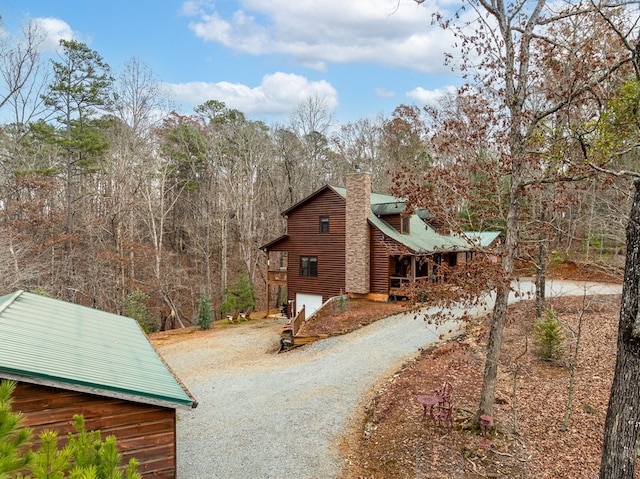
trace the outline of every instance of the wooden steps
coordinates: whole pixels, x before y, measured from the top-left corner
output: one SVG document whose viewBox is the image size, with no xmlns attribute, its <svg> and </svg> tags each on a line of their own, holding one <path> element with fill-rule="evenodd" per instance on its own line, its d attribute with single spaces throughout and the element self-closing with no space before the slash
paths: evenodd
<svg viewBox="0 0 640 479">
<path fill-rule="evenodd" d="M 324 339 L 328 337 L 328 335 L 315 335 L 313 336 L 294 336 L 293 339 L 293 345 L 295 346 L 309 343 L 313 342 L 317 340 Z"/>
</svg>

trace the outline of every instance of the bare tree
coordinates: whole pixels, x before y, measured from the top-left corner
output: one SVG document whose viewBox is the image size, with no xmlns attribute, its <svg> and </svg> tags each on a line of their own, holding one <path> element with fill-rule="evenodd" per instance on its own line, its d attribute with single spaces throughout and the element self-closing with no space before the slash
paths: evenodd
<svg viewBox="0 0 640 479">
<path fill-rule="evenodd" d="M 290 130 L 296 134 L 302 147 L 303 155 L 299 160 L 303 169 L 303 173 L 307 180 L 307 194 L 328 182 L 332 168 L 332 158 L 328 138 L 329 130 L 334 120 L 325 99 L 315 94 L 299 104 L 292 115 L 290 122 Z"/>
<path fill-rule="evenodd" d="M 333 146 L 336 151 L 336 165 L 332 173 L 336 183 L 343 181 L 345 174 L 353 172 L 356 165 L 363 170 L 372 174 L 372 186 L 374 191 L 387 191 L 391 184 L 391 180 L 386 159 L 384 155 L 383 132 L 384 118 L 380 116 L 372 119 L 367 118 L 343 125 L 331 137 Z"/>
<path fill-rule="evenodd" d="M 540 168 L 540 128 L 546 119 L 571 105 L 609 78 L 628 61 L 613 48 L 605 57 L 599 48 L 591 47 L 603 45 L 602 30 L 595 25 L 601 25 L 590 2 L 564 4 L 562 9 L 544 0 L 529 2 L 505 2 L 486 0 L 471 0 L 464 3 L 468 11 L 445 16 L 439 12 L 434 19 L 444 28 L 451 29 L 460 41 L 462 57 L 461 70 L 473 78 L 494 109 L 494 124 L 504 133 L 503 140 L 496 145 L 497 170 L 506 180 L 505 234 L 501 257 L 501 265 L 505 279 L 512 278 L 520 240 L 523 201 L 527 187 L 543 182 L 545 170 Z M 492 415 L 495 395 L 495 387 L 509 294 L 508 282 L 498 284 L 495 304 L 492 316 L 478 416 L 483 414 Z M 546 82 L 543 74 L 554 59 L 567 57 L 572 61 L 555 65 L 559 70 L 564 67 L 562 84 Z M 580 27 L 580 35 L 573 34 Z"/>
<path fill-rule="evenodd" d="M 44 39 L 44 35 L 35 22 L 29 21 L 22 28 L 22 38 L 16 41 L 12 38 L 4 36 L 0 44 L 0 77 L 2 81 L 0 85 L 0 109 L 4 108 L 7 104 L 11 105 L 16 122 L 25 124 L 32 118 L 34 111 L 40 110 L 37 106 L 40 102 L 39 95 L 43 82 L 43 67 L 40 60 L 40 48 Z M 32 108 L 26 107 L 32 104 Z"/>
<path fill-rule="evenodd" d="M 138 59 L 132 59 L 126 63 L 116 78 L 112 94 L 114 119 L 103 124 L 103 133 L 109 144 L 109 153 L 99 158 L 99 174 L 95 188 L 102 193 L 95 202 L 96 208 L 91 210 L 92 220 L 87 217 L 87 234 L 91 236 L 90 243 L 95 247 L 94 258 L 108 258 L 100 263 L 101 272 L 85 282 L 86 286 L 94 285 L 91 295 L 98 298 L 98 306 L 121 313 L 126 295 L 131 289 L 139 286 L 143 270 L 139 265 L 147 260 L 142 253 L 145 235 L 139 226 L 139 213 L 142 207 L 140 193 L 143 180 L 149 173 L 150 159 L 156 146 L 156 138 L 152 135 L 160 120 L 159 116 L 168 109 L 169 101 L 158 86 L 158 81 L 149 67 Z M 109 294 L 100 293 L 107 290 Z"/>
</svg>

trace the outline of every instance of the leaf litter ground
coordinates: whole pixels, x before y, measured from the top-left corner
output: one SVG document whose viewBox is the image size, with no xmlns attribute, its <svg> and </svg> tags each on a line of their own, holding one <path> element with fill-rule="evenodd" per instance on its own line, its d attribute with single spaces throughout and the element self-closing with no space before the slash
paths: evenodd
<svg viewBox="0 0 640 479">
<path fill-rule="evenodd" d="M 494 413 L 495 431 L 489 435 L 490 446 L 482 446 L 480 431 L 466 428 L 479 403 L 489 316 L 468 322 L 465 335 L 445 345 L 421 353 L 377 389 L 354 424 L 354 433 L 345 438 L 343 448 L 346 464 L 341 479 L 426 478 L 597 478 L 603 429 L 615 360 L 620 296 L 592 296 L 550 300 L 549 304 L 567 332 L 564 360 L 553 362 L 538 359 L 532 339 L 532 327 L 535 315 L 533 301 L 524 301 L 510 307 L 499 368 Z M 452 429 L 437 426 L 422 418 L 422 407 L 416 400 L 417 395 L 433 393 L 445 380 L 453 384 L 454 425 Z M 569 360 L 575 349 L 575 336 L 580 310 L 584 310 L 581 344 L 578 355 L 572 406 L 566 431 L 562 427 L 567 407 L 569 385 Z"/>
</svg>

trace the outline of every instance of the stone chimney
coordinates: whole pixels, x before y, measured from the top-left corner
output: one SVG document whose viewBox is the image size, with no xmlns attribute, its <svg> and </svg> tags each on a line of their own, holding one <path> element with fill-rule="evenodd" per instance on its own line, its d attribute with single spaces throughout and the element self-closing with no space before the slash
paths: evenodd
<svg viewBox="0 0 640 479">
<path fill-rule="evenodd" d="M 356 173 L 348 175 L 346 179 L 346 212 L 345 277 L 345 287 L 347 293 L 366 294 L 370 292 L 370 240 L 368 218 L 371 213 L 370 199 L 371 191 L 371 175 L 361 172 L 356 166 Z"/>
</svg>

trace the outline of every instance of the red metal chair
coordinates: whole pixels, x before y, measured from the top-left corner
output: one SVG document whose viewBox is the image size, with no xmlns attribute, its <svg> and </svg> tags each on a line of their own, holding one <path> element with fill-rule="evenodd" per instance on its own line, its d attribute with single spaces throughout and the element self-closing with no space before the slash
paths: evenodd
<svg viewBox="0 0 640 479">
<path fill-rule="evenodd" d="M 417 397 L 418 401 L 423 405 L 423 420 L 426 416 L 428 408 L 429 410 L 429 415 L 431 420 L 439 425 L 450 427 L 453 427 L 453 408 L 451 398 L 453 388 L 450 382 L 446 381 L 441 388 L 435 391 L 435 394 L 431 395 L 421 395 Z"/>
</svg>

